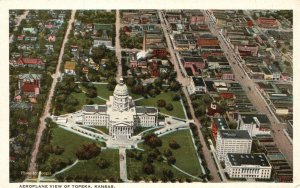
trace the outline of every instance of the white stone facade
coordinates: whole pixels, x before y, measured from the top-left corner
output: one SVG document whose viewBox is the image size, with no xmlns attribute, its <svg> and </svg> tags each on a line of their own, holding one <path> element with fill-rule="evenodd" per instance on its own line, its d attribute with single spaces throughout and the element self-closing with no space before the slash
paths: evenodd
<svg viewBox="0 0 300 188">
<path fill-rule="evenodd" d="M 272 168 L 264 154 L 228 154 L 225 159 L 225 170 L 229 176 L 231 178 L 235 179 L 239 178 L 254 179 L 270 179 L 271 175 Z M 247 160 L 246 162 L 240 161 L 241 157 L 243 157 L 243 159 Z M 235 157 L 230 157 L 233 156 Z"/>
<path fill-rule="evenodd" d="M 136 107 L 133 100 L 131 96 L 129 96 L 127 87 L 124 83 L 122 77 L 119 84 L 115 88 L 113 96 L 110 96 L 109 101 L 107 101 L 106 105 L 86 105 L 82 110 L 83 116 L 82 120 L 83 125 L 88 126 L 105 126 L 109 129 L 109 133 L 113 138 L 124 137 L 128 139 L 132 138 L 133 131 L 135 126 L 150 127 L 158 125 L 158 112 L 157 108 L 151 107 Z"/>
<path fill-rule="evenodd" d="M 219 130 L 217 134 L 216 147 L 216 153 L 218 160 L 223 161 L 224 161 L 227 154 L 228 153 L 249 153 L 251 152 L 252 140 L 247 131 L 246 132 L 248 135 L 249 136 L 241 137 L 236 136 L 231 136 L 232 135 L 228 134 L 229 136 L 226 136 L 226 132 L 228 132 L 228 130 Z M 230 130 L 230 132 L 236 131 L 234 132 L 240 132 L 240 130 Z M 245 130 L 244 133 L 241 134 L 245 134 Z"/>
<path fill-rule="evenodd" d="M 251 137 L 258 135 L 272 134 L 271 133 L 271 128 L 270 130 L 271 124 L 269 120 L 266 115 L 262 114 L 239 114 L 238 119 L 238 128 L 241 130 L 247 130 L 249 133 Z"/>
</svg>

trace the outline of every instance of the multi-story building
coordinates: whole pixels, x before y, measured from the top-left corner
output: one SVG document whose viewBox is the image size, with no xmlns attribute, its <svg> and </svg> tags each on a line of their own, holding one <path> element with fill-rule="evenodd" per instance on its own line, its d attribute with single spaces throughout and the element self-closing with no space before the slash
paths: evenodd
<svg viewBox="0 0 300 188">
<path fill-rule="evenodd" d="M 251 152 L 252 140 L 252 139 L 249 134 L 246 130 L 234 130 L 228 129 L 226 130 L 218 130 L 216 144 L 216 152 L 218 160 L 223 161 L 224 161 L 227 154 L 228 153 L 244 153 L 246 154 Z"/>
<path fill-rule="evenodd" d="M 225 119 L 226 118 L 220 117 L 217 117 L 213 118 L 213 120 L 211 124 L 212 135 L 213 135 L 214 140 L 216 140 L 217 136 L 218 130 L 222 130 L 229 129 L 229 128 Z"/>
<path fill-rule="evenodd" d="M 85 105 L 82 110 L 83 117 L 82 118 L 82 122 L 84 126 L 106 126 L 109 130 L 109 134 L 114 138 L 125 137 L 128 139 L 130 139 L 133 133 L 135 126 L 149 127 L 158 125 L 158 112 L 157 108 L 151 107 L 136 107 L 133 100 L 131 96 L 129 96 L 127 87 L 124 83 L 122 77 L 119 83 L 116 87 L 114 91 L 113 96 L 110 96 L 109 101 L 107 101 L 106 105 Z"/>
<path fill-rule="evenodd" d="M 199 93 L 205 93 L 207 92 L 207 88 L 205 83 L 202 77 L 191 77 L 190 79 L 190 83 L 188 87 L 188 90 L 190 94 Z"/>
<path fill-rule="evenodd" d="M 265 114 L 239 114 L 238 119 L 238 128 L 241 130 L 247 130 L 249 133 L 251 137 L 258 135 L 266 134 L 270 134 L 271 124 L 268 118 Z"/>
<path fill-rule="evenodd" d="M 225 170 L 230 178 L 236 178 L 257 179 L 270 179 L 271 175 L 271 172 L 272 168 L 268 160 L 265 155 L 265 154 L 261 153 L 251 154 L 233 153 L 229 153 L 226 155 L 225 162 Z"/>
</svg>

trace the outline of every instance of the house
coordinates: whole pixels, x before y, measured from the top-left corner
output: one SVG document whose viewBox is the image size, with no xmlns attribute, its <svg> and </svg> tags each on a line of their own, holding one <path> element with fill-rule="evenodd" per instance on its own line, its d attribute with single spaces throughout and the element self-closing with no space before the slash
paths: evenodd
<svg viewBox="0 0 300 188">
<path fill-rule="evenodd" d="M 32 106 L 31 104 L 27 102 L 22 101 L 20 102 L 10 102 L 10 109 L 13 110 L 32 110 Z"/>
<path fill-rule="evenodd" d="M 188 90 L 190 94 L 199 93 L 206 93 L 207 91 L 206 85 L 202 77 L 190 77 L 190 82 L 188 86 Z"/>
<path fill-rule="evenodd" d="M 108 48 L 112 48 L 112 39 L 95 39 L 93 42 L 93 48 L 99 47 L 99 46 L 103 45 Z"/>
<path fill-rule="evenodd" d="M 15 61 L 15 60 L 10 61 L 10 64 L 13 66 L 32 67 L 35 68 L 41 68 L 39 69 L 45 68 L 45 64 L 41 59 L 37 58 L 19 58 L 19 59 Z"/>
<path fill-rule="evenodd" d="M 82 73 L 87 74 L 88 74 L 89 70 L 88 67 L 83 67 L 82 69 Z"/>
<path fill-rule="evenodd" d="M 55 42 L 56 40 L 56 36 L 51 34 L 50 35 L 49 34 L 47 38 L 48 42 Z"/>
<path fill-rule="evenodd" d="M 246 113 L 244 114 L 239 114 L 238 119 L 238 129 L 243 130 L 247 130 L 252 137 L 257 136 L 255 135 L 270 134 L 271 132 L 271 123 L 267 116 L 264 114 L 260 114 Z"/>
<path fill-rule="evenodd" d="M 39 94 L 40 93 L 40 89 L 41 85 L 40 86 L 42 76 L 39 74 L 34 74 L 28 73 L 30 74 L 20 74 L 18 77 L 18 86 L 22 93 L 23 94 L 27 96 L 35 96 Z"/>
<path fill-rule="evenodd" d="M 45 45 L 46 49 L 47 49 L 47 53 L 55 52 L 54 51 L 54 46 L 52 45 Z"/>
<path fill-rule="evenodd" d="M 19 35 L 18 37 L 17 35 L 17 40 L 20 41 L 24 40 L 25 39 L 25 35 Z"/>
<path fill-rule="evenodd" d="M 36 35 L 38 31 L 36 28 L 29 27 L 31 28 L 23 28 L 22 32 L 24 33 L 28 33 L 27 32 L 31 34 Z"/>
<path fill-rule="evenodd" d="M 76 74 L 75 71 L 76 62 L 72 61 L 66 61 L 64 67 L 64 72 L 69 75 L 75 75 Z"/>
</svg>

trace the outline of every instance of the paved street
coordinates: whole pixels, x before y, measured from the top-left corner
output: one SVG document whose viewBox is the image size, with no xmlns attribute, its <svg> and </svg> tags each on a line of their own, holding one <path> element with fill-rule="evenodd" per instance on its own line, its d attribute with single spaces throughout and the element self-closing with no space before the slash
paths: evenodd
<svg viewBox="0 0 300 188">
<path fill-rule="evenodd" d="M 40 124 L 37 133 L 34 146 L 28 171 L 32 173 L 30 173 L 29 174 L 36 172 L 36 157 L 39 150 L 39 147 L 41 139 L 43 132 L 46 127 L 46 124 L 45 119 L 50 116 L 50 113 L 49 113 L 51 105 L 51 102 L 54 92 L 57 82 L 57 80 L 61 73 L 60 70 L 62 61 L 62 57 L 64 53 L 64 51 L 65 45 L 68 40 L 68 37 L 72 27 L 72 25 L 74 21 L 76 11 L 72 9 L 71 17 L 68 23 L 66 34 L 65 34 L 60 53 L 58 63 L 56 69 L 56 71 L 53 77 L 53 81 L 51 87 L 44 109 L 43 113 L 40 119 Z"/>
<path fill-rule="evenodd" d="M 120 177 L 123 181 L 127 182 L 125 181 L 128 181 L 127 175 L 127 171 L 126 156 L 126 148 L 120 148 L 119 150 L 119 154 L 120 170 Z"/>
<path fill-rule="evenodd" d="M 218 182 L 222 181 L 220 180 L 216 166 L 215 167 L 214 162 L 209 150 L 206 145 L 204 138 L 201 131 L 200 132 L 201 125 L 197 118 L 195 117 L 194 112 L 189 95 L 189 94 L 186 89 L 187 82 L 188 82 L 186 78 L 184 78 L 179 67 L 179 63 L 176 58 L 175 55 L 174 49 L 171 44 L 170 37 L 167 31 L 166 27 L 167 27 L 165 23 L 167 23 L 166 19 L 164 18 L 163 17 L 162 12 L 158 9 L 158 14 L 161 21 L 161 25 L 166 39 L 167 44 L 171 57 L 171 62 L 172 62 L 177 73 L 177 77 L 178 81 L 182 84 L 183 88 L 183 91 L 187 99 L 192 116 L 196 126 L 198 127 L 198 131 L 200 139 L 200 141 L 203 147 L 202 148 L 207 165 L 211 175 L 213 178 L 212 182 Z"/>
<path fill-rule="evenodd" d="M 121 76 L 122 76 L 122 71 L 121 54 L 121 49 L 119 36 L 120 32 L 119 34 L 120 28 L 120 15 L 119 10 L 116 10 L 116 31 L 115 46 L 115 50 L 116 56 L 118 60 L 117 69 L 116 81 L 119 81 Z"/>
<path fill-rule="evenodd" d="M 245 71 L 240 64 L 241 63 L 235 59 L 233 50 L 226 45 L 225 42 L 219 34 L 217 29 L 216 29 L 215 25 L 211 22 L 208 24 L 210 29 L 218 38 L 220 42 L 220 45 L 226 55 L 227 59 L 231 66 L 235 75 L 236 81 L 240 83 L 243 88 L 246 92 L 247 96 L 252 103 L 256 108 L 258 112 L 266 114 L 270 120 L 272 125 L 272 134 L 275 142 L 281 151 L 286 157 L 290 165 L 293 165 L 293 151 L 292 146 L 284 134 L 283 129 L 285 129 L 286 125 L 279 122 L 269 109 L 265 101 L 259 93 L 254 82 L 246 75 L 245 76 Z M 210 21 L 207 14 L 204 12 L 207 21 Z"/>
</svg>

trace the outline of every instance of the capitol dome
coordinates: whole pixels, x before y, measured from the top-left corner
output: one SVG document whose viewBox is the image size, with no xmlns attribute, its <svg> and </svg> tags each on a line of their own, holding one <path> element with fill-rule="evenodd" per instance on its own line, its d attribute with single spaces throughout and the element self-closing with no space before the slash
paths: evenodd
<svg viewBox="0 0 300 188">
<path fill-rule="evenodd" d="M 128 95 L 128 89 L 125 83 L 124 82 L 123 78 L 120 78 L 120 80 L 118 84 L 116 86 L 114 91 L 114 95 L 121 96 Z"/>
</svg>

